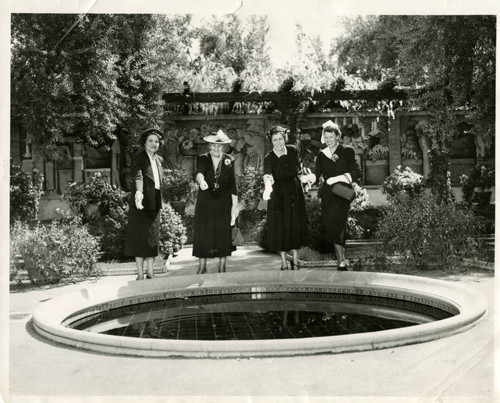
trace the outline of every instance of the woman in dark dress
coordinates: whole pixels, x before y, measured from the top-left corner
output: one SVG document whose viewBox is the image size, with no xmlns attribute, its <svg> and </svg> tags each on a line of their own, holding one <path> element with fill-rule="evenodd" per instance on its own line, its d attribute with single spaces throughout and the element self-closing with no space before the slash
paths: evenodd
<svg viewBox="0 0 500 403">
<path fill-rule="evenodd" d="M 198 156 L 195 179 L 199 186 L 195 210 L 194 223 L 193 256 L 199 257 L 199 266 L 197 274 L 206 273 L 207 258 L 219 257 L 218 272 L 226 272 L 226 257 L 231 255 L 233 249 L 232 242 L 232 232 L 231 227 L 235 221 L 237 213 L 236 207 L 238 203 L 236 183 L 235 179 L 233 158 L 223 152 L 224 146 L 232 141 L 220 130 L 216 133 L 203 138 L 210 144 L 210 152 Z"/>
<path fill-rule="evenodd" d="M 267 213 L 267 250 L 279 252 L 281 259 L 281 270 L 287 270 L 286 251 L 292 251 L 293 260 L 291 268 L 298 267 L 298 249 L 305 244 L 307 236 L 307 222 L 304 197 L 299 177 L 300 163 L 298 152 L 295 146 L 286 145 L 287 136 L 286 129 L 276 125 L 270 130 L 269 135 L 274 149 L 264 158 L 264 181 L 265 187 L 263 195 L 263 200 L 268 200 Z"/>
<path fill-rule="evenodd" d="M 144 261 L 147 266 L 147 278 L 154 278 L 154 262 L 158 252 L 159 243 L 160 213 L 162 205 L 160 187 L 163 175 L 163 159 L 156 154 L 163 141 L 163 135 L 158 129 L 148 129 L 140 135 L 140 144 L 144 147 L 143 151 L 133 156 L 131 163 L 131 171 L 133 179 L 133 187 L 129 201 L 128 222 L 124 253 L 128 256 L 134 256 L 138 273 L 137 280 L 144 280 Z"/>
<path fill-rule="evenodd" d="M 332 193 L 332 186 L 338 182 L 342 182 L 352 186 L 351 183 L 359 181 L 361 175 L 359 167 L 356 161 L 354 149 L 350 147 L 345 147 L 339 143 L 341 135 L 340 127 L 331 121 L 329 121 L 323 124 L 323 133 L 321 141 L 328 146 L 321 150 L 316 159 L 314 176 L 316 180 L 323 176 L 324 181 L 321 191 L 321 207 L 322 221 L 325 233 L 326 240 L 333 243 L 335 251 L 339 263 L 338 270 L 347 270 L 347 263 L 345 259 L 345 243 L 348 214 L 350 207 L 349 201 Z"/>
</svg>

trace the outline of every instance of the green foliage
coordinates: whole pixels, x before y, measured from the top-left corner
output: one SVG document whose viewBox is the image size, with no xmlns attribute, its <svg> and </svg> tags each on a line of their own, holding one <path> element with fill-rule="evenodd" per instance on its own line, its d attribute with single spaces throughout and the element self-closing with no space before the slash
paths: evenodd
<svg viewBox="0 0 500 403">
<path fill-rule="evenodd" d="M 180 215 L 176 213 L 174 209 L 167 203 L 160 212 L 160 253 L 165 256 L 172 255 L 179 251 L 183 247 L 187 240 L 186 233 L 186 228 L 183 223 Z"/>
<path fill-rule="evenodd" d="M 185 201 L 188 203 L 193 203 L 196 197 L 198 187 L 191 177 L 187 173 L 184 169 L 165 169 L 161 189 L 164 202 L 175 201 Z"/>
<path fill-rule="evenodd" d="M 264 175 L 262 170 L 258 170 L 252 166 L 248 166 L 244 171 L 242 175 L 238 176 L 237 179 L 239 199 L 245 203 L 247 209 L 255 208 L 258 206 L 252 206 L 251 201 L 260 200 L 261 198 L 264 187 L 263 175 Z"/>
<path fill-rule="evenodd" d="M 10 222 L 21 221 L 25 222 L 36 219 L 38 211 L 40 197 L 43 193 L 42 189 L 43 177 L 35 168 L 31 174 L 24 171 L 18 166 L 12 166 L 10 172 Z"/>
<path fill-rule="evenodd" d="M 126 203 L 127 194 L 116 187 L 111 185 L 98 171 L 86 181 L 69 183 L 63 197 L 69 202 L 73 213 L 84 216 L 84 222 L 88 222 L 97 216 L 104 216 L 110 214 L 111 210 L 119 208 L 123 208 Z M 87 208 L 91 205 L 97 206 L 97 211 L 92 212 Z"/>
<path fill-rule="evenodd" d="M 391 175 L 386 178 L 382 186 L 382 193 L 386 195 L 389 201 L 395 200 L 404 195 L 408 196 L 412 198 L 420 196 L 425 188 L 425 185 L 423 176 L 412 171 L 408 166 L 403 171 L 401 166 L 398 166 Z"/>
<path fill-rule="evenodd" d="M 477 238 L 482 232 L 483 225 L 481 220 L 473 214 L 471 210 L 459 208 L 455 203 L 439 202 L 438 198 L 431 194 L 424 194 L 418 197 L 410 197 L 402 194 L 395 203 L 390 203 L 383 211 L 376 237 L 383 245 L 382 253 L 386 256 L 391 255 L 398 255 L 404 260 L 417 265 L 426 265 L 426 258 L 445 268 L 454 268 L 463 257 L 474 257 L 477 253 L 478 243 Z"/>
<path fill-rule="evenodd" d="M 36 151 L 52 159 L 58 159 L 56 145 L 69 136 L 94 146 L 108 145 L 117 138 L 124 141 L 126 148 L 136 143 L 138 134 L 145 128 L 163 123 L 164 117 L 160 93 L 169 88 L 174 90 L 179 84 L 183 75 L 182 68 L 188 66 L 187 49 L 192 37 L 187 32 L 191 16 L 159 16 L 144 14 L 12 14 L 11 117 L 22 121 Z"/>
<path fill-rule="evenodd" d="M 382 80 L 386 77 L 395 77 L 395 83 L 408 88 L 426 87 L 424 92 L 411 91 L 407 105 L 429 112 L 426 134 L 431 140 L 429 187 L 442 200 L 450 199 L 447 182 L 450 145 L 456 134 L 457 123 L 455 117 L 458 109 L 464 111 L 466 117 L 473 125 L 472 132 L 481 136 L 487 144 L 492 145 L 495 131 L 495 112 L 496 16 L 483 15 L 439 16 L 434 15 L 414 16 L 383 15 L 365 17 L 347 21 L 347 35 L 338 41 L 335 50 L 348 73 L 359 74 L 365 79 Z"/>
<path fill-rule="evenodd" d="M 75 182 L 69 184 L 63 196 L 70 203 L 70 207 L 73 213 L 80 217 L 83 223 L 87 225 L 90 233 L 98 239 L 102 253 L 100 257 L 101 260 L 126 260 L 123 249 L 125 241 L 128 218 L 128 212 L 127 193 L 113 186 L 99 173 L 96 173 L 85 182 Z"/>
<path fill-rule="evenodd" d="M 56 281 L 65 278 L 78 276 L 83 277 L 95 277 L 101 274 L 95 265 L 99 255 L 99 247 L 98 240 L 90 234 L 87 227 L 83 225 L 78 217 L 64 217 L 54 220 L 49 223 L 36 223 L 32 228 L 24 223 L 16 222 L 12 228 L 10 236 L 11 242 L 11 262 L 15 262 L 17 253 L 22 255 L 29 277 L 33 282 Z M 19 277 L 17 269 L 11 265 L 11 280 Z"/>
<path fill-rule="evenodd" d="M 464 199 L 465 202 L 470 205 L 474 202 L 478 202 L 479 197 L 485 190 L 489 189 L 495 185 L 495 169 L 494 165 L 490 163 L 487 163 L 482 165 L 475 165 L 470 171 L 469 175 L 461 175 L 460 180 L 462 190 Z"/>
<path fill-rule="evenodd" d="M 100 261 L 110 261 L 114 260 L 121 261 L 130 259 L 124 255 L 124 248 L 126 237 L 128 218 L 128 204 L 123 204 L 125 205 L 110 208 L 108 214 L 95 217 L 87 224 L 90 233 L 98 238 L 101 250 Z"/>
</svg>

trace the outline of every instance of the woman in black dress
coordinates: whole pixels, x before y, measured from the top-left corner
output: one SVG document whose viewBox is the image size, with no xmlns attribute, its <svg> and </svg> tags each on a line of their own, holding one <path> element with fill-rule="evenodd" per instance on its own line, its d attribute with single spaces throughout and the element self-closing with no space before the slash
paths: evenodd
<svg viewBox="0 0 500 403">
<path fill-rule="evenodd" d="M 133 156 L 131 163 L 131 171 L 133 179 L 133 187 L 129 201 L 128 222 L 124 254 L 128 256 L 134 256 L 138 273 L 137 280 L 144 280 L 144 261 L 147 266 L 147 278 L 154 278 L 154 264 L 155 258 L 158 254 L 159 243 L 160 213 L 162 205 L 160 187 L 163 175 L 163 159 L 156 154 L 163 141 L 163 135 L 158 129 L 149 129 L 140 134 L 140 144 L 144 147 L 143 151 Z"/>
<path fill-rule="evenodd" d="M 323 176 L 324 181 L 321 191 L 321 205 L 322 221 L 325 233 L 326 240 L 333 243 L 335 251 L 339 263 L 338 270 L 347 270 L 347 263 L 345 259 L 345 244 L 347 220 L 350 207 L 349 201 L 332 193 L 332 186 L 338 182 L 342 182 L 351 185 L 351 183 L 359 181 L 361 175 L 359 167 L 356 161 L 354 149 L 350 147 L 345 147 L 339 143 L 341 135 L 340 127 L 331 121 L 329 121 L 323 124 L 323 133 L 321 141 L 328 146 L 321 150 L 316 159 L 314 176 L 316 180 Z"/>
<path fill-rule="evenodd" d="M 237 213 L 236 207 L 238 203 L 236 183 L 235 179 L 233 158 L 223 152 L 224 146 L 232 141 L 220 130 L 216 133 L 203 138 L 210 144 L 210 152 L 198 156 L 195 179 L 199 186 L 195 210 L 194 223 L 193 256 L 199 257 L 199 266 L 197 274 L 206 273 L 207 258 L 219 257 L 218 272 L 226 272 L 226 258 L 231 255 L 233 248 L 232 244 L 231 227 L 235 221 Z"/>
<path fill-rule="evenodd" d="M 267 250 L 279 252 L 281 259 L 281 270 L 288 270 L 285 251 L 292 251 L 293 260 L 291 268 L 298 267 L 298 249 L 307 241 L 307 222 L 304 197 L 299 177 L 300 163 L 298 152 L 295 146 L 286 145 L 287 136 L 286 129 L 276 125 L 270 130 L 269 136 L 274 149 L 264 158 L 264 181 L 265 187 L 263 195 L 263 200 L 268 200 L 267 213 Z"/>
</svg>

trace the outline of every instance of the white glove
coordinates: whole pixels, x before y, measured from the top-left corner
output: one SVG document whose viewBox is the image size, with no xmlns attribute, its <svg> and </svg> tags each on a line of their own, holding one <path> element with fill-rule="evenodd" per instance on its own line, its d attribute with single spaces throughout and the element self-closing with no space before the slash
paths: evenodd
<svg viewBox="0 0 500 403">
<path fill-rule="evenodd" d="M 332 185 L 338 182 L 341 182 L 348 183 L 348 181 L 345 176 L 346 175 L 336 175 L 338 176 L 328 178 L 326 181 L 326 182 L 328 185 Z"/>
<path fill-rule="evenodd" d="M 144 208 L 142 203 L 143 197 L 144 197 L 142 192 L 138 191 L 136 191 L 135 196 L 135 203 L 136 207 L 138 210 L 142 210 Z"/>
<path fill-rule="evenodd" d="M 272 191 L 272 188 L 268 189 L 266 189 L 264 190 L 262 198 L 266 201 L 270 199 Z"/>
<path fill-rule="evenodd" d="M 315 174 L 311 173 L 309 174 L 300 176 L 300 181 L 303 183 L 311 183 L 311 184 L 315 182 L 316 181 L 316 177 Z"/>
<path fill-rule="evenodd" d="M 337 182 L 338 182 L 337 177 L 331 177 L 327 179 L 326 182 L 328 185 L 332 185 Z"/>
<path fill-rule="evenodd" d="M 202 191 L 208 189 L 208 185 L 206 181 L 204 180 L 202 180 L 199 184 L 199 186 Z"/>
<path fill-rule="evenodd" d="M 238 212 L 237 211 L 236 206 L 233 206 L 231 210 L 231 221 L 230 225 L 232 226 L 235 225 L 237 216 L 238 216 Z"/>
</svg>

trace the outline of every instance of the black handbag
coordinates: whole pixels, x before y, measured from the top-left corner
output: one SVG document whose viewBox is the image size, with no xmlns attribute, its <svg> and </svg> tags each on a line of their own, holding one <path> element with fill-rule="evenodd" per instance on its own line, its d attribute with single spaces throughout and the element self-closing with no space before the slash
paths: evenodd
<svg viewBox="0 0 500 403">
<path fill-rule="evenodd" d="M 351 185 L 342 182 L 338 182 L 333 185 L 331 190 L 333 194 L 346 200 L 350 202 L 355 199 L 355 192 Z"/>
</svg>

